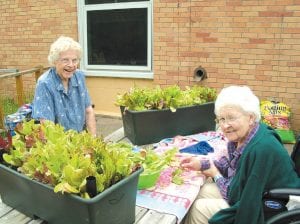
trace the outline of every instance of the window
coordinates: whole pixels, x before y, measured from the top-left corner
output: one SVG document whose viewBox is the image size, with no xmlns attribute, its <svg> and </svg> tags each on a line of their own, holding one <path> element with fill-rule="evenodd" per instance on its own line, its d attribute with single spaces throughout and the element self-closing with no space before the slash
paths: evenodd
<svg viewBox="0 0 300 224">
<path fill-rule="evenodd" d="M 89 75 L 94 75 L 118 77 L 153 78 L 152 67 L 152 0 L 84 0 L 86 1 L 78 0 L 79 30 L 79 40 L 82 45 L 84 50 L 81 64 L 81 68 Z"/>
</svg>

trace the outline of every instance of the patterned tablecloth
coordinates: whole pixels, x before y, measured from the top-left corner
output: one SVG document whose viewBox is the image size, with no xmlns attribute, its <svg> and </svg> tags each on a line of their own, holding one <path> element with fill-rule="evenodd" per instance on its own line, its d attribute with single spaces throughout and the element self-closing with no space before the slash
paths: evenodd
<svg viewBox="0 0 300 224">
<path fill-rule="evenodd" d="M 183 180 L 183 184 L 178 185 L 172 182 L 172 172 L 179 167 L 179 163 L 174 163 L 174 165 L 170 166 L 163 170 L 156 185 L 150 189 L 138 190 L 136 204 L 140 206 L 161 212 L 175 215 L 178 219 L 178 223 L 183 219 L 193 202 L 196 198 L 201 187 L 205 181 L 205 177 L 200 172 L 194 171 L 186 170 L 180 175 Z M 205 156 L 217 158 L 227 154 L 227 141 L 221 133 L 217 132 L 206 132 L 188 136 L 177 136 L 173 138 L 164 139 L 158 143 L 154 144 L 155 150 L 158 154 L 174 147 L 181 149 L 191 146 L 203 141 L 207 142 L 212 147 L 214 151 Z M 179 162 L 182 157 L 187 155 L 187 153 L 178 153 L 176 156 Z M 191 156 L 204 156 L 202 155 L 198 155 L 188 154 Z"/>
</svg>

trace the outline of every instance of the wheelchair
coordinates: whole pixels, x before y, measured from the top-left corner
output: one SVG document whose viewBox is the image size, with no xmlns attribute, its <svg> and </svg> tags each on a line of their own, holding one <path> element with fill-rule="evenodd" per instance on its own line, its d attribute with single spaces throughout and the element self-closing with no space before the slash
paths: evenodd
<svg viewBox="0 0 300 224">
<path fill-rule="evenodd" d="M 290 196 L 300 196 L 300 189 L 281 188 L 279 189 L 272 189 L 265 193 L 263 197 L 263 202 L 266 224 L 300 224 L 300 207 L 295 209 L 287 210 L 286 204 L 288 203 Z M 295 164 L 295 170 L 300 178 L 300 135 L 299 135 L 293 148 L 292 152 L 291 157 Z"/>
</svg>

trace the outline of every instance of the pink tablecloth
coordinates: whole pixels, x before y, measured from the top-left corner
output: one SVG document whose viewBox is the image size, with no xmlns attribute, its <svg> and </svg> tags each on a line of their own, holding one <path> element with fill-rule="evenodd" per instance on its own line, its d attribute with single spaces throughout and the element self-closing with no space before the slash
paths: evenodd
<svg viewBox="0 0 300 224">
<path fill-rule="evenodd" d="M 167 167 L 161 174 L 159 180 L 155 186 L 150 189 L 138 190 L 136 205 L 161 212 L 175 215 L 178 219 L 178 223 L 181 221 L 188 211 L 193 202 L 196 198 L 201 187 L 204 182 L 205 178 L 200 172 L 194 171 L 184 171 L 181 176 L 185 182 L 180 185 L 175 184 L 171 182 L 172 178 L 172 173 L 178 164 L 176 165 Z M 160 153 L 163 152 L 174 147 L 178 147 L 180 149 L 195 144 L 200 141 L 205 141 L 214 148 L 214 152 L 206 155 L 210 157 L 217 158 L 227 154 L 227 142 L 222 134 L 218 132 L 206 132 L 194 135 L 186 136 L 177 136 L 174 138 L 165 139 L 158 143 L 154 144 L 156 153 Z M 178 162 L 181 157 L 187 155 L 180 152 L 177 156 Z"/>
</svg>

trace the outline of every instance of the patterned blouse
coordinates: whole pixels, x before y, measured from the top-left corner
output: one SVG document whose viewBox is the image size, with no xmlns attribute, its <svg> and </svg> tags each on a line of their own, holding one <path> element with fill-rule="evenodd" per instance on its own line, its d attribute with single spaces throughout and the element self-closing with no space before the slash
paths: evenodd
<svg viewBox="0 0 300 224">
<path fill-rule="evenodd" d="M 72 129 L 79 132 L 83 130 L 85 125 L 85 111 L 87 107 L 91 105 L 91 101 L 86 86 L 84 73 L 78 69 L 70 79 L 69 82 L 68 90 L 65 90 L 62 81 L 57 73 L 55 68 L 51 68 L 40 77 L 37 83 L 33 104 L 32 118 L 37 119 L 44 119 L 53 121 L 53 122 L 61 124 L 66 130 Z"/>
<path fill-rule="evenodd" d="M 222 177 L 217 179 L 216 183 L 218 187 L 220 190 L 221 194 L 225 200 L 228 200 L 227 194 L 228 188 L 230 184 L 233 177 L 234 177 L 239 159 L 242 154 L 245 147 L 255 135 L 259 127 L 259 126 L 258 122 L 256 125 L 251 131 L 246 138 L 243 145 L 238 148 L 235 142 L 228 142 L 228 158 L 224 156 L 219 159 L 220 160 L 215 160 L 213 161 L 215 165 L 218 169 L 222 175 Z M 202 159 L 204 160 L 201 160 L 201 170 L 209 169 L 210 167 L 210 161 L 206 159 Z"/>
</svg>

